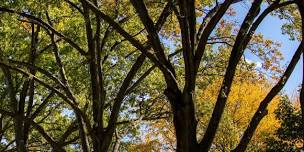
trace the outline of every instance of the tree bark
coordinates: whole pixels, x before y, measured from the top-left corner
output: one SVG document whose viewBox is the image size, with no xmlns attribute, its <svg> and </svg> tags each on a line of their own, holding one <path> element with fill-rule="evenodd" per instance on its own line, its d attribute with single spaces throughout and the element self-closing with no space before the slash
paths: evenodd
<svg viewBox="0 0 304 152">
<path fill-rule="evenodd" d="M 250 27 L 260 11 L 260 6 L 262 2 L 262 0 L 255 0 L 254 2 L 253 0 L 251 7 L 248 12 L 242 24 L 237 36 L 229 59 L 228 66 L 226 69 L 225 75 L 219 92 L 215 106 L 210 120 L 204 136 L 201 142 L 200 141 L 200 146 L 202 151 L 209 151 L 210 148 L 217 132 L 217 129 L 219 126 L 220 121 L 224 111 L 229 94 L 230 93 L 237 66 L 252 35 L 254 31 L 252 33 Z"/>
<path fill-rule="evenodd" d="M 52 152 L 66 152 L 66 151 L 62 146 L 54 147 L 54 145 L 52 148 Z"/>
<path fill-rule="evenodd" d="M 23 126 L 22 115 L 20 114 L 16 114 L 15 119 L 15 134 L 16 146 L 17 152 L 25 152 L 27 151 L 26 146 L 24 139 L 24 131 Z"/>
<path fill-rule="evenodd" d="M 171 89 L 166 89 L 165 92 L 166 95 L 171 104 L 173 113 L 173 118 L 175 130 L 176 140 L 177 141 L 176 150 L 178 152 L 191 152 L 198 151 L 199 146 L 196 137 L 196 133 L 197 121 L 195 117 L 195 113 L 193 101 L 192 94 L 184 93 L 184 94 L 179 91 L 178 92 Z"/>
</svg>

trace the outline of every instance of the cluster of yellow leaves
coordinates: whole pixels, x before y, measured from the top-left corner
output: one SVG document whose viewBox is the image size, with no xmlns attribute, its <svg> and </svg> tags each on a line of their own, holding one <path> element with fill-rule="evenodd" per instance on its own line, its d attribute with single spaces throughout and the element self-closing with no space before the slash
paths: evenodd
<svg viewBox="0 0 304 152">
<path fill-rule="evenodd" d="M 130 145 L 128 148 L 128 151 L 141 152 L 147 151 L 145 152 L 163 151 L 161 150 L 168 151 L 174 151 L 175 139 L 175 135 L 174 128 L 171 121 L 170 123 L 168 120 L 158 120 L 150 124 L 151 126 L 142 138 L 142 142 L 143 143 Z"/>
<path fill-rule="evenodd" d="M 224 128 L 230 128 L 224 125 L 231 125 L 236 132 L 238 136 L 228 137 L 229 138 L 237 138 L 235 139 L 230 139 L 227 141 L 218 140 L 222 142 L 237 141 L 234 144 L 238 141 L 242 134 L 245 130 L 260 103 L 264 98 L 272 87 L 269 84 L 263 80 L 238 80 L 238 77 L 234 82 L 231 91 L 229 95 L 227 104 L 224 115 L 222 121 L 226 121 L 223 119 L 227 119 L 228 123 L 222 124 Z M 263 147 L 261 145 L 265 139 L 265 135 L 271 135 L 278 126 L 278 122 L 275 118 L 274 111 L 280 99 L 276 97 L 271 103 L 268 107 L 268 114 L 261 122 L 251 142 L 251 144 L 255 145 L 259 144 L 261 149 Z M 210 102 L 214 105 L 221 84 L 221 80 L 217 80 L 211 85 L 210 85 L 205 89 L 199 91 L 198 95 L 198 99 L 197 106 L 199 111 L 203 107 L 202 105 L 206 102 Z M 200 118 L 200 124 L 203 126 L 207 125 L 209 116 L 209 114 L 206 119 L 206 114 Z M 219 131 L 217 138 L 219 139 L 223 136 L 225 136 L 225 133 L 221 133 L 224 131 Z M 236 145 L 228 145 L 232 148 Z M 224 142 L 222 145 L 226 145 Z"/>
</svg>

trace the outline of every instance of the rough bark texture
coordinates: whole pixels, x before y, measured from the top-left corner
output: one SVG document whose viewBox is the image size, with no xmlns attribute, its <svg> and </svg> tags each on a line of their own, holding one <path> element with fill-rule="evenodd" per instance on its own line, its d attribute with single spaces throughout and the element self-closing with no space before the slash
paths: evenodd
<svg viewBox="0 0 304 152">
<path fill-rule="evenodd" d="M 197 121 L 195 117 L 194 105 L 192 103 L 192 97 L 186 96 L 182 96 L 184 95 L 180 92 L 174 92 L 171 90 L 167 89 L 165 93 L 168 98 L 168 99 L 172 105 L 173 117 L 174 124 L 176 137 L 177 141 L 177 151 L 182 152 L 198 151 L 198 144 L 196 138 L 196 133 Z"/>
</svg>

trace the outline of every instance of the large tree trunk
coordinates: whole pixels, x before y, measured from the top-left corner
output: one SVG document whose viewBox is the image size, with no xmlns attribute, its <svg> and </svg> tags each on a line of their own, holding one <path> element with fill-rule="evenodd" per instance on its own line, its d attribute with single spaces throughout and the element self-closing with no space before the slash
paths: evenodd
<svg viewBox="0 0 304 152">
<path fill-rule="evenodd" d="M 99 152 L 104 152 L 108 151 L 109 148 L 112 142 L 112 134 L 107 134 L 104 138 L 103 136 L 103 140 L 101 146 L 101 151 Z"/>
<path fill-rule="evenodd" d="M 52 151 L 50 152 L 66 152 L 66 151 L 62 146 L 58 145 L 59 146 L 52 146 Z"/>
<path fill-rule="evenodd" d="M 93 135 L 96 137 L 93 140 L 93 151 L 96 152 L 107 152 L 110 146 L 112 141 L 112 137 L 111 135 L 99 134 L 99 135 L 97 134 Z"/>
<path fill-rule="evenodd" d="M 199 146 L 196 137 L 196 133 L 197 121 L 195 117 L 195 111 L 193 101 L 192 94 L 188 93 L 174 92 L 167 89 L 165 93 L 169 100 L 172 106 L 174 124 L 177 143 L 176 147 L 176 151 L 179 152 L 194 152 L 199 151 Z"/>
<path fill-rule="evenodd" d="M 16 146 L 17 152 L 25 152 L 27 151 L 26 146 L 26 141 L 24 139 L 25 135 L 24 134 L 23 124 L 24 124 L 23 120 L 22 115 L 18 114 L 16 114 L 14 124 L 15 122 L 15 134 Z"/>
</svg>

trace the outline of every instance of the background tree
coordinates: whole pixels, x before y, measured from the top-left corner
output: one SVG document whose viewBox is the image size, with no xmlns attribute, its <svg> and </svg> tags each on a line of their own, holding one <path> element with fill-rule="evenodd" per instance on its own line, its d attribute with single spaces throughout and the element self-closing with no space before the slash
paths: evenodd
<svg viewBox="0 0 304 152">
<path fill-rule="evenodd" d="M 303 150 L 303 132 L 302 130 L 303 122 L 301 118 L 301 112 L 300 108 L 295 106 L 295 103 L 291 103 L 287 96 L 281 98 L 279 105 L 275 112 L 276 116 L 280 123 L 280 127 L 276 130 L 275 136 L 268 139 L 267 144 L 267 150 L 270 151 L 299 151 Z"/>
</svg>

